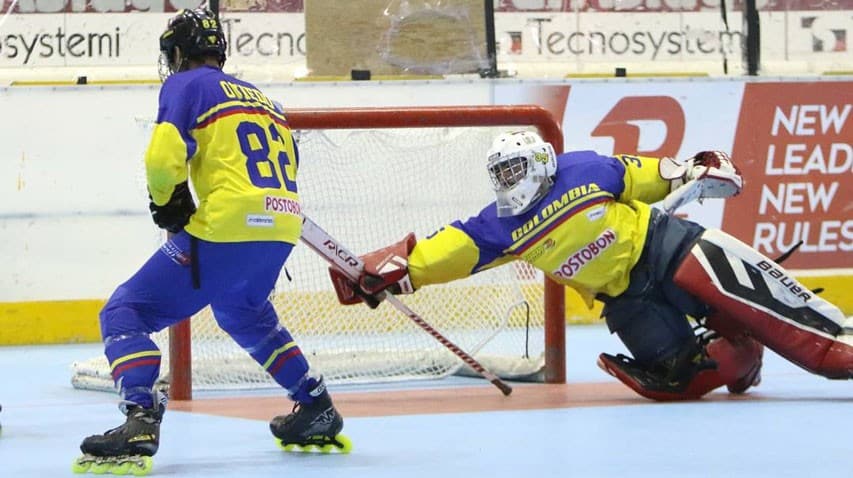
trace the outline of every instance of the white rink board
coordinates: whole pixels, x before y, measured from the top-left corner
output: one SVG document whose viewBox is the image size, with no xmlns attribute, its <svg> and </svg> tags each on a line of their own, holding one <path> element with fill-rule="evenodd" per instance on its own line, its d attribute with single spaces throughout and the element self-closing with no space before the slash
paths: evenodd
<svg viewBox="0 0 853 478">
<path fill-rule="evenodd" d="M 0 183 L 0 229 L 4 237 L 0 261 L 11 266 L 10 273 L 0 276 L 0 302 L 107 297 L 117 283 L 127 278 L 156 247 L 158 237 L 148 215 L 141 163 L 157 101 L 157 86 L 115 87 L 78 87 L 22 87 L 0 88 L 0 110 L 14 113 L 0 115 L 0 177 L 8 179 Z M 738 125 L 746 82 L 704 79 L 672 81 L 559 81 L 547 82 L 507 80 L 480 82 L 459 80 L 423 81 L 259 84 L 266 93 L 289 108 L 513 104 L 541 104 L 561 119 L 567 148 L 595 149 L 602 153 L 614 153 L 614 139 L 596 131 L 612 114 L 639 128 L 636 147 L 640 151 L 664 147 L 669 155 L 684 156 L 709 148 L 731 151 L 738 128 L 740 137 L 750 139 L 749 125 Z M 694 204 L 682 210 L 688 217 L 709 227 L 718 227 L 724 212 L 722 201 L 709 201 L 702 205 Z M 622 107 L 651 98 L 665 106 L 657 109 L 676 113 L 637 120 L 635 109 Z M 817 83 L 814 89 L 828 91 L 851 86 L 850 81 Z M 849 188 L 841 188 L 835 201 L 840 207 L 849 197 Z M 735 158 L 741 165 L 765 160 L 761 156 Z M 845 248 L 850 239 L 840 235 L 839 242 Z M 778 80 L 755 84 L 786 85 Z M 853 123 L 853 117 L 845 117 L 845 129 Z M 411 193 L 429 195 L 429 190 Z M 682 135 L 670 134 L 681 128 Z"/>
<path fill-rule="evenodd" d="M 143 167 L 144 152 L 157 109 L 158 86 L 110 87 L 72 87 L 0 88 L 0 110 L 16 112 L 0 116 L 0 177 L 8 179 L 0 183 L 0 230 L 6 239 L 0 251 L 0 262 L 11 265 L 12 273 L 0 276 L 0 302 L 94 298 L 107 298 L 117 284 L 124 280 L 155 250 L 158 234 L 149 217 Z M 355 107 L 467 104 L 488 104 L 491 90 L 482 84 L 463 82 L 439 87 L 428 82 L 415 82 L 408 85 L 373 83 L 304 83 L 259 85 L 267 95 L 290 108 Z"/>
</svg>

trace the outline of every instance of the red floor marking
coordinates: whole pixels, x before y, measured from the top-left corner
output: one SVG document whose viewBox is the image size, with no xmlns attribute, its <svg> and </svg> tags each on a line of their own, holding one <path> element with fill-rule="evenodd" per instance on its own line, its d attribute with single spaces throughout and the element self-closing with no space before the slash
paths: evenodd
<svg viewBox="0 0 853 478">
<path fill-rule="evenodd" d="M 620 383 L 572 383 L 568 384 L 514 384 L 511 396 L 503 396 L 497 389 L 490 386 L 415 390 L 362 392 L 341 392 L 333 394 L 333 400 L 343 417 L 362 417 L 513 410 L 522 410 L 654 404 L 656 403 L 639 396 Z M 169 409 L 214 415 L 263 420 L 292 410 L 292 402 L 282 397 L 236 397 L 201 399 L 190 401 L 170 401 Z M 737 396 L 720 393 L 707 395 L 703 400 L 734 400 L 749 399 L 749 395 Z"/>
</svg>

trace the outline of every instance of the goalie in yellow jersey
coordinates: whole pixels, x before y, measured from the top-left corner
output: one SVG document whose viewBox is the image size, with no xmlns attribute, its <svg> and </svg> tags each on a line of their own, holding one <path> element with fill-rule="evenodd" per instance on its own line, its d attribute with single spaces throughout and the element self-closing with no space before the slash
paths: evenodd
<svg viewBox="0 0 853 478">
<path fill-rule="evenodd" d="M 401 241 L 363 256 L 365 267 L 356 284 L 330 268 L 338 299 L 346 305 L 364 301 L 375 308 L 378 292 L 411 293 L 430 284 L 452 281 L 515 260 L 527 261 L 555 281 L 575 289 L 591 301 L 594 297 L 604 302 L 603 315 L 611 332 L 616 333 L 632 356 L 602 354 L 598 365 L 641 395 L 656 400 L 696 399 L 724 384 L 731 393 L 742 393 L 759 382 L 764 345 L 805 369 L 835 380 L 853 377 L 853 332 L 850 321 L 840 310 L 795 281 L 776 263 L 729 235 L 671 215 L 649 205 L 663 200 L 664 210 L 671 210 L 689 200 L 737 195 L 743 186 L 740 174 L 726 153 L 706 150 L 685 161 L 628 155 L 604 156 L 591 151 L 575 151 L 556 155 L 551 145 L 532 132 L 512 132 L 497 137 L 487 155 L 487 168 L 497 199 L 468 220 L 452 222 L 423 240 L 411 234 Z M 700 320 L 706 330 L 695 333 L 687 316 Z"/>
</svg>

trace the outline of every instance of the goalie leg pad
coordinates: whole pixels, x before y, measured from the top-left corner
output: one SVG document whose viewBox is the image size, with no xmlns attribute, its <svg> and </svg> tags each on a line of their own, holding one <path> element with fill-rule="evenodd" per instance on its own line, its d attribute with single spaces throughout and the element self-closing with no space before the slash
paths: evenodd
<svg viewBox="0 0 853 478">
<path fill-rule="evenodd" d="M 731 319 L 718 312 L 711 312 L 702 322 L 702 324 L 705 328 L 714 332 L 718 335 L 727 338 L 731 340 L 735 340 L 747 335 L 747 329 L 737 321 Z"/>
<path fill-rule="evenodd" d="M 828 378 L 845 379 L 853 378 L 853 338 L 844 323 L 846 318 L 838 308 L 817 296 L 795 280 L 782 267 L 735 238 L 718 230 L 707 230 L 678 267 L 674 276 L 676 284 L 704 302 L 713 306 L 719 315 L 732 322 L 731 329 L 743 328 L 755 339 L 802 368 Z"/>
<path fill-rule="evenodd" d="M 706 347 L 707 354 L 717 365 L 717 372 L 720 380 L 727 388 L 730 393 L 741 394 L 751 387 L 757 386 L 761 380 L 761 374 L 764 346 L 751 338 L 743 335 L 733 340 L 723 337 L 712 340 Z"/>
<path fill-rule="evenodd" d="M 760 374 L 764 348 L 762 344 L 749 337 L 747 330 L 736 321 L 727 318 L 718 313 L 713 313 L 705 318 L 702 325 L 715 336 L 720 337 L 725 340 L 711 340 L 706 350 L 710 357 L 720 364 L 721 374 L 726 368 L 725 364 L 729 355 L 740 355 L 738 349 L 743 348 L 747 350 L 754 349 L 755 359 L 751 366 L 741 369 L 734 368 L 736 374 L 726 380 L 726 385 L 730 393 L 739 394 L 744 393 L 747 389 L 760 383 L 761 378 Z"/>
</svg>

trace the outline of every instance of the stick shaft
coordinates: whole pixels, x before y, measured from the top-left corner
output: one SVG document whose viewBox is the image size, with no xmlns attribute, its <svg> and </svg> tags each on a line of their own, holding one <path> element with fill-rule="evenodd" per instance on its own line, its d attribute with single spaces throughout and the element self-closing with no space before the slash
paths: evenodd
<svg viewBox="0 0 853 478">
<path fill-rule="evenodd" d="M 357 282 L 364 265 L 360 258 L 337 241 L 310 219 L 306 215 L 303 219 L 302 241 L 333 266 L 338 269 L 354 282 Z M 495 385 L 505 395 L 510 395 L 512 388 L 495 375 L 487 370 L 475 359 L 435 329 L 419 315 L 396 297 L 383 291 L 377 296 L 381 300 L 385 300 L 391 304 L 458 357 L 467 365 Z"/>
</svg>

